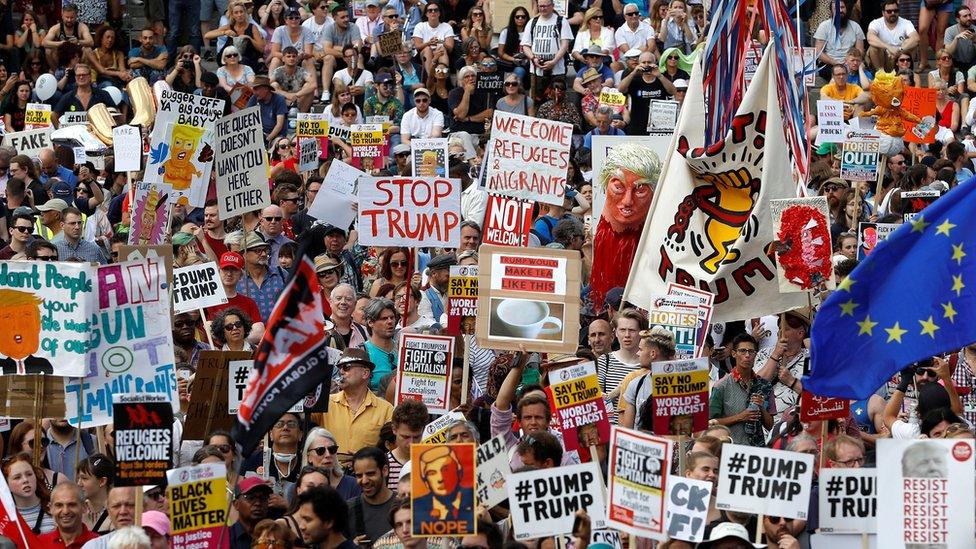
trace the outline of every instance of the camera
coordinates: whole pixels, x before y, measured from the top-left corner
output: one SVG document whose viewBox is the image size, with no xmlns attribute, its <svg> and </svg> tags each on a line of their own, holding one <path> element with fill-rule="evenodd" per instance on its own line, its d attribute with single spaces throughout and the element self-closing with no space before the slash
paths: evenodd
<svg viewBox="0 0 976 549">
<path fill-rule="evenodd" d="M 193 62 L 190 60 L 185 60 L 181 61 L 181 67 L 184 69 L 189 70 L 193 68 Z"/>
</svg>

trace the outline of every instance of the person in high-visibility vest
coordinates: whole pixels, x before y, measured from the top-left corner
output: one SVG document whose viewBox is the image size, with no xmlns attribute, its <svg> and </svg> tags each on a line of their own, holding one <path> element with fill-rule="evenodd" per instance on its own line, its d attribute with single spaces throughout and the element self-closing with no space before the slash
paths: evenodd
<svg viewBox="0 0 976 549">
<path fill-rule="evenodd" d="M 63 219 L 62 214 L 63 210 L 67 208 L 68 204 L 63 199 L 51 199 L 36 208 L 41 214 L 35 221 L 35 234 L 40 237 L 48 241 L 52 241 L 57 237 L 62 237 Z"/>
</svg>

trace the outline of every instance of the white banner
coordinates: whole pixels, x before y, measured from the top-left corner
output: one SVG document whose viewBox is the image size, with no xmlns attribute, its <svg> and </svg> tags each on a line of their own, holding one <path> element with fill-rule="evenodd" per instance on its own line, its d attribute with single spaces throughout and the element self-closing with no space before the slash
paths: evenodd
<svg viewBox="0 0 976 549">
<path fill-rule="evenodd" d="M 24 154 L 34 160 L 38 160 L 40 150 L 52 147 L 52 128 L 48 126 L 41 128 L 18 132 L 8 133 L 3 136 L 3 146 L 13 147 L 19 154 Z"/>
<path fill-rule="evenodd" d="M 491 121 L 491 137 L 485 154 L 490 154 L 487 169 L 486 190 L 491 193 L 550 204 L 562 205 L 567 179 L 573 126 L 570 124 L 504 112 L 496 110 Z"/>
<path fill-rule="evenodd" d="M 504 432 L 480 445 L 477 450 L 477 500 L 479 504 L 485 505 L 489 509 L 503 502 L 508 496 L 506 480 L 511 474 L 509 455 Z"/>
</svg>

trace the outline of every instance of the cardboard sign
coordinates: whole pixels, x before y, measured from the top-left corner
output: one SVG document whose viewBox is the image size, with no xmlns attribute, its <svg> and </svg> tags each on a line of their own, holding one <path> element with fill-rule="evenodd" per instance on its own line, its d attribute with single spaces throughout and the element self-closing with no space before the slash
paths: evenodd
<svg viewBox="0 0 976 549">
<path fill-rule="evenodd" d="M 850 400 L 828 397 L 822 397 L 814 394 L 808 391 L 804 390 L 801 396 L 800 413 L 801 421 L 807 422 L 818 420 L 840 419 L 847 418 L 850 413 L 849 408 Z"/>
<path fill-rule="evenodd" d="M 611 433 L 609 467 L 609 504 L 607 522 L 609 527 L 642 537 L 663 540 L 667 531 L 665 523 L 665 490 L 670 469 L 671 453 L 671 440 L 615 426 Z"/>
<path fill-rule="evenodd" d="M 697 347 L 699 324 L 699 318 L 698 307 L 694 305 L 676 304 L 662 307 L 653 306 L 648 311 L 648 322 L 649 328 L 660 326 L 674 334 L 676 343 L 675 354 L 676 358 L 693 358 L 698 354 Z"/>
<path fill-rule="evenodd" d="M 223 116 L 224 100 L 174 91 L 167 89 L 158 94 L 158 109 L 150 141 L 150 152 L 147 162 L 144 179 L 149 182 L 161 182 L 172 186 L 175 194 L 171 197 L 171 201 L 203 208 L 210 182 L 210 171 L 214 162 L 214 144 L 217 122 Z M 227 219 L 231 216 L 221 211 L 221 219 Z M 258 137 L 263 148 L 263 137 L 259 131 Z M 242 140 L 245 132 L 241 128 Z M 233 144 L 227 144 L 233 149 Z"/>
<path fill-rule="evenodd" d="M 183 440 L 202 440 L 214 429 L 230 430 L 232 423 L 232 417 L 228 411 L 228 383 L 236 383 L 241 376 L 240 369 L 231 372 L 230 363 L 234 361 L 248 361 L 252 359 L 252 353 L 244 351 L 217 351 L 209 350 L 200 352 L 198 361 L 197 370 L 191 389 L 190 401 L 185 415 Z M 243 385 L 247 383 L 247 374 L 245 374 Z"/>
<path fill-rule="evenodd" d="M 216 167 L 217 173 L 216 183 L 219 215 L 221 219 L 228 219 L 234 216 L 261 209 L 271 204 L 268 176 L 267 153 L 265 149 L 259 107 L 255 106 L 237 112 L 221 119 L 216 125 L 217 143 Z"/>
<path fill-rule="evenodd" d="M 572 132 L 572 125 L 564 123 L 510 113 L 495 111 L 491 123 L 491 138 L 486 149 L 490 157 L 487 165 L 481 169 L 487 169 L 486 190 L 491 193 L 549 204 L 562 205 L 567 180 Z"/>
<path fill-rule="evenodd" d="M 143 149 L 141 132 L 139 127 L 130 125 L 121 125 L 113 128 L 113 150 L 115 161 L 115 172 L 139 171 L 142 167 Z"/>
<path fill-rule="evenodd" d="M 29 130 L 51 126 L 51 120 L 52 106 L 41 103 L 28 103 L 26 107 L 25 118 L 25 129 Z"/>
<path fill-rule="evenodd" d="M 313 171 L 317 169 L 319 165 L 319 161 L 321 154 L 321 144 L 318 138 L 298 138 L 299 152 L 299 162 L 298 167 L 299 171 Z"/>
<path fill-rule="evenodd" d="M 809 504 L 814 455 L 733 444 L 723 445 L 716 508 L 755 514 L 761 513 L 789 518 L 807 519 Z"/>
<path fill-rule="evenodd" d="M 667 480 L 667 534 L 669 538 L 696 543 L 704 541 L 704 534 L 713 483 L 672 475 Z"/>
<path fill-rule="evenodd" d="M 411 148 L 412 172 L 416 177 L 448 177 L 448 138 L 433 138 L 431 139 L 413 139 L 410 144 Z"/>
<path fill-rule="evenodd" d="M 232 416 L 236 416 L 240 406 L 244 391 L 246 388 L 253 370 L 253 360 L 249 358 L 245 359 L 236 359 L 227 361 L 227 366 L 229 374 L 227 378 L 227 412 Z M 287 411 L 295 413 L 301 413 L 304 409 L 305 400 L 300 400 Z"/>
<path fill-rule="evenodd" d="M 843 144 L 840 173 L 841 178 L 853 181 L 877 181 L 879 162 L 881 158 L 880 141 L 844 141 Z"/>
<path fill-rule="evenodd" d="M 403 333 L 400 338 L 399 367 L 397 373 L 396 404 L 409 399 L 423 401 L 431 414 L 442 414 L 448 411 L 453 370 L 452 366 L 455 339 L 453 337 Z"/>
<path fill-rule="evenodd" d="M 936 108 L 937 90 L 933 88 L 922 88 L 905 86 L 901 107 L 922 120 L 918 123 L 902 120 L 905 131 L 903 138 L 906 141 L 916 143 L 933 143 L 938 126 L 935 116 Z"/>
<path fill-rule="evenodd" d="M 604 516 L 605 502 L 599 465 L 594 462 L 511 474 L 507 489 L 516 541 L 571 533 L 576 511 L 582 509 L 589 514 L 593 529 L 605 528 L 606 524 Z"/>
<path fill-rule="evenodd" d="M 175 469 L 167 472 L 167 496 L 171 526 L 171 541 L 173 549 L 197 549 L 201 547 L 224 549 L 229 546 L 229 536 L 224 531 L 222 545 L 218 544 L 221 534 L 221 530 L 225 528 L 228 496 L 225 463 L 208 463 Z"/>
<path fill-rule="evenodd" d="M 403 38 L 401 30 L 392 30 L 378 35 L 379 52 L 381 56 L 391 56 L 402 51 L 403 47 Z"/>
<path fill-rule="evenodd" d="M 426 425 L 422 434 L 422 443 L 426 444 L 443 443 L 447 443 L 447 431 L 450 425 L 456 421 L 461 420 L 466 420 L 465 416 L 460 412 L 456 411 L 452 411 L 443 415 Z"/>
<path fill-rule="evenodd" d="M 98 309 L 92 313 L 87 327 L 95 336 L 88 353 L 84 378 L 66 379 L 64 397 L 68 421 L 74 425 L 97 426 L 113 423 L 112 395 L 131 393 L 148 393 L 162 396 L 172 407 L 171 413 L 178 411 L 179 403 L 172 336 L 170 299 L 165 259 L 155 255 L 130 262 L 128 253 L 120 249 L 120 263 L 102 266 L 96 270 L 99 283 Z M 173 246 L 167 245 L 170 254 Z"/>
<path fill-rule="evenodd" d="M 450 276 L 448 288 L 447 311 L 448 319 L 447 334 L 452 336 L 461 335 L 474 335 L 475 331 L 478 295 L 478 266 L 460 266 L 456 265 L 450 267 Z"/>
<path fill-rule="evenodd" d="M 707 291 L 692 287 L 670 282 L 667 287 L 667 295 L 687 298 L 692 303 L 696 303 L 698 308 L 698 328 L 696 344 L 696 353 L 695 358 L 701 357 L 704 349 L 705 339 L 709 330 L 715 295 Z"/>
<path fill-rule="evenodd" d="M 609 442 L 610 436 L 610 423 L 596 371 L 595 364 L 590 361 L 549 372 L 550 385 L 545 389 L 552 405 L 553 415 L 558 424 L 566 451 L 580 450 Z"/>
<path fill-rule="evenodd" d="M 881 223 L 859 222 L 858 227 L 858 248 L 857 259 L 861 261 L 870 254 L 877 245 L 888 238 L 900 225 L 896 223 Z"/>
<path fill-rule="evenodd" d="M 649 117 L 647 127 L 647 132 L 660 133 L 673 133 L 677 123 L 680 106 L 677 101 L 667 100 L 652 100 L 650 104 Z"/>
<path fill-rule="evenodd" d="M 413 444 L 410 449 L 411 463 L 411 503 L 412 535 L 422 537 L 459 537 L 476 533 L 475 508 L 477 504 L 475 489 L 476 467 L 476 449 L 474 443 L 460 444 Z"/>
<path fill-rule="evenodd" d="M 224 287 L 220 279 L 220 273 L 215 261 L 181 268 L 174 269 L 173 290 L 173 308 L 174 314 L 224 304 L 228 301 Z"/>
<path fill-rule="evenodd" d="M 122 245 L 119 249 L 119 262 L 132 261 L 141 261 L 145 259 L 158 259 L 164 264 L 166 272 L 166 280 L 172 280 L 173 274 L 173 245 L 141 246 Z"/>
<path fill-rule="evenodd" d="M 508 497 L 506 480 L 511 474 L 509 456 L 504 433 L 503 432 L 477 447 L 477 501 L 489 509 L 501 503 Z"/>
<path fill-rule="evenodd" d="M 482 244 L 479 253 L 479 293 L 476 332 L 478 345 L 487 348 L 517 350 L 521 344 L 540 352 L 575 353 L 578 343 L 579 324 L 580 254 L 574 250 L 509 248 Z"/>
<path fill-rule="evenodd" d="M 460 243 L 460 181 L 456 179 L 430 178 L 383 177 L 368 177 L 360 179 L 358 227 L 360 242 L 369 246 L 458 247 Z"/>
<path fill-rule="evenodd" d="M 66 417 L 65 394 L 65 377 L 39 375 L 20 375 L 0 376 L 0 416 L 7 418 L 32 418 L 39 414 L 42 417 Z"/>
<path fill-rule="evenodd" d="M 777 240 L 776 249 L 777 271 L 780 292 L 812 292 L 816 295 L 836 287 L 833 270 L 829 211 L 826 196 L 772 200 L 770 206 L 775 235 Z"/>
<path fill-rule="evenodd" d="M 296 136 L 300 138 L 308 138 L 312 137 L 319 138 L 326 138 L 329 134 L 329 123 L 326 115 L 322 113 L 303 113 L 299 112 L 297 116 L 296 123 Z"/>
<path fill-rule="evenodd" d="M 652 387 L 652 422 L 654 434 L 669 435 L 689 436 L 694 432 L 704 431 L 708 425 L 709 373 L 709 359 L 705 357 L 696 359 L 653 362 L 651 375 Z"/>
<path fill-rule="evenodd" d="M 937 190 L 917 190 L 915 191 L 904 191 L 900 192 L 900 196 L 903 209 L 903 218 L 904 222 L 910 222 L 914 220 L 920 212 L 921 212 L 929 205 L 938 199 L 942 194 Z"/>
<path fill-rule="evenodd" d="M 482 243 L 501 246 L 528 247 L 529 243 L 529 236 L 533 221 L 532 217 L 533 203 L 490 194 L 487 202 L 484 221 L 482 225 L 483 229 Z"/>
<path fill-rule="evenodd" d="M 824 99 L 817 100 L 817 119 L 819 131 L 817 141 L 819 143 L 844 143 L 844 109 L 843 102 L 838 100 Z"/>
<path fill-rule="evenodd" d="M 872 534 L 877 532 L 877 470 L 872 468 L 846 469 L 822 468 L 820 472 L 819 485 L 819 520 L 820 532 L 833 534 L 854 533 L 868 533 Z"/>
<path fill-rule="evenodd" d="M 113 399 L 113 416 L 115 447 L 115 464 L 116 470 L 114 486 L 132 486 L 158 485 L 166 483 L 166 471 L 172 467 L 173 459 L 173 426 L 174 418 L 172 406 L 162 394 L 114 394 Z"/>
<path fill-rule="evenodd" d="M 128 244 L 135 246 L 153 246 L 163 244 L 168 240 L 169 234 L 172 203 L 171 198 L 174 192 L 171 186 L 161 183 L 138 181 L 133 183 L 133 195 L 130 203 L 131 217 L 130 231 L 128 237 Z"/>
<path fill-rule="evenodd" d="M 877 443 L 877 474 L 879 481 L 877 493 L 879 504 L 877 513 L 878 539 L 878 547 L 898 549 L 910 547 L 937 547 L 949 549 L 972 548 L 974 529 L 973 515 L 976 498 L 974 491 L 974 441 L 970 439 L 932 439 L 918 440 L 896 439 L 879 439 Z"/>
<path fill-rule="evenodd" d="M 42 128 L 17 132 L 8 133 L 3 136 L 3 146 L 13 147 L 18 153 L 26 155 L 33 160 L 39 160 L 39 152 L 43 149 L 52 147 L 53 143 L 51 138 L 52 128 L 50 126 Z"/>
<path fill-rule="evenodd" d="M 92 334 L 90 321 L 98 305 L 98 280 L 93 280 L 96 270 L 84 263 L 4 261 L 0 263 L 0 361 L 1 375 L 40 374 L 80 377 L 86 374 L 87 354 Z M 114 297 L 110 290 L 105 290 L 102 295 Z"/>
</svg>

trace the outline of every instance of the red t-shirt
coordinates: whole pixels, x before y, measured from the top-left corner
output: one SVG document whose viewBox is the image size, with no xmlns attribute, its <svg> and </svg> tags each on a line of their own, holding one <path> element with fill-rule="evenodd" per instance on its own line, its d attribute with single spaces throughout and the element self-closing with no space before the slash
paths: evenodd
<svg viewBox="0 0 976 549">
<path fill-rule="evenodd" d="M 43 547 L 73 549 L 79 549 L 88 541 L 98 538 L 99 536 L 89 530 L 86 526 L 82 525 L 83 529 L 82 532 L 75 541 L 68 545 L 62 540 L 60 532 L 56 529 L 48 533 L 39 535 L 38 540 L 44 544 Z"/>
<path fill-rule="evenodd" d="M 235 307 L 239 309 L 249 316 L 252 322 L 262 322 L 262 318 L 256 303 L 253 299 L 238 293 L 233 298 L 229 298 L 228 303 L 220 305 L 213 306 L 206 309 L 208 319 L 211 319 L 218 313 L 223 310 L 228 308 Z"/>
<path fill-rule="evenodd" d="M 204 236 L 218 259 L 219 259 L 222 254 L 229 251 L 222 239 L 218 239 L 211 237 L 204 232 Z M 201 253 L 206 253 L 201 241 L 197 240 L 197 247 Z"/>
</svg>

